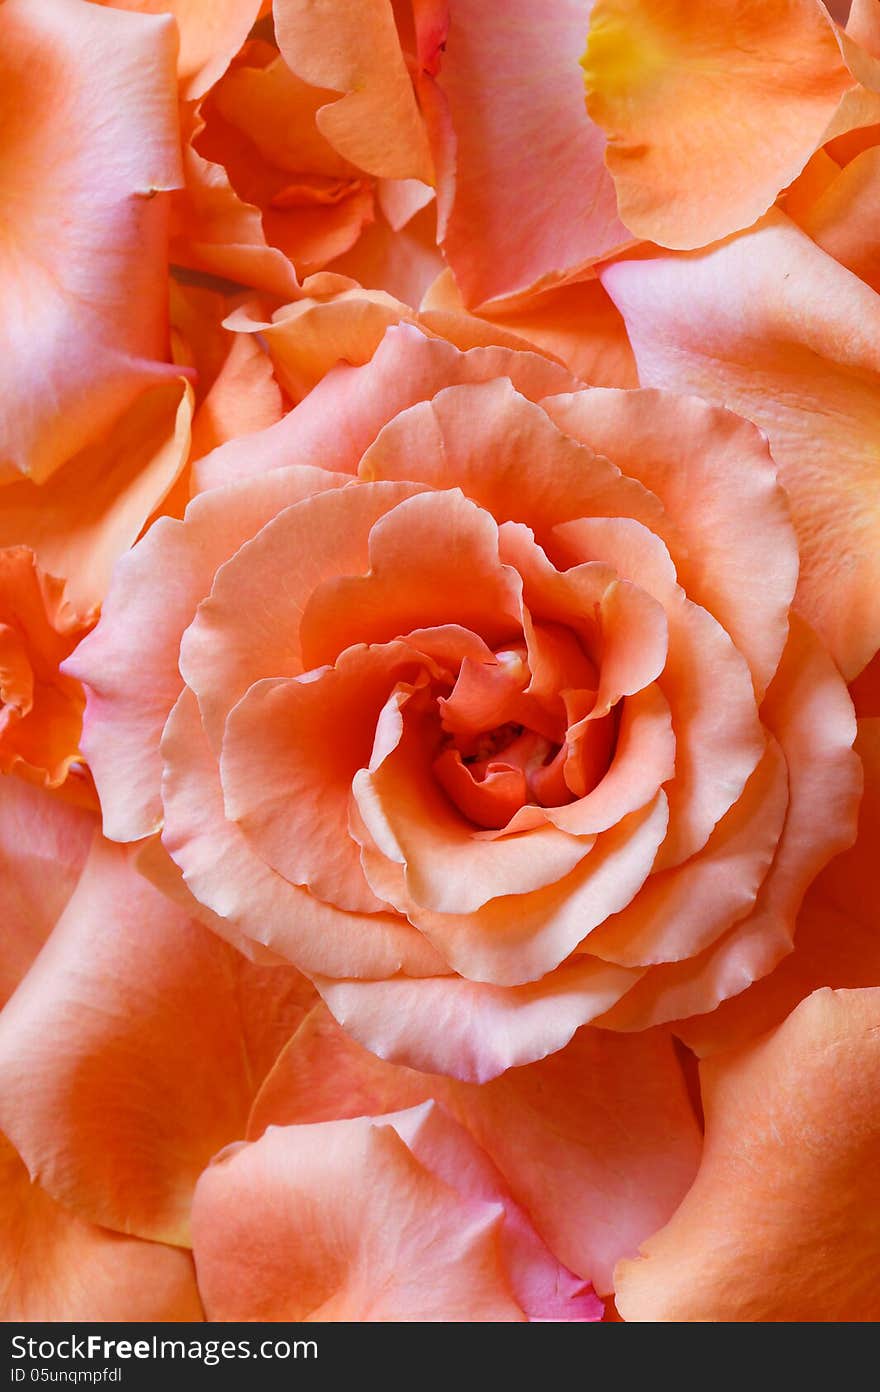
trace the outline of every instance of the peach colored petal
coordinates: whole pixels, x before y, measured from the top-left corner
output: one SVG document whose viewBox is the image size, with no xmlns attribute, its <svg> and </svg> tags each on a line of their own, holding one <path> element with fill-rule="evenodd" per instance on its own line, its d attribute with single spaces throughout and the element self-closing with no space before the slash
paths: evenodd
<svg viewBox="0 0 880 1392">
<path fill-rule="evenodd" d="M 105 833 L 117 840 L 136 840 L 153 832 L 161 823 L 159 741 L 164 723 L 183 686 L 178 664 L 180 638 L 202 598 L 209 593 L 215 569 L 279 510 L 308 494 L 336 484 L 333 474 L 293 467 L 194 499 L 183 522 L 165 519 L 154 525 L 140 543 L 120 559 L 99 625 L 65 665 L 65 670 L 86 685 L 88 698 L 82 746 L 101 794 Z M 131 685 L 132 670 L 149 670 L 150 682 Z"/>
<path fill-rule="evenodd" d="M 239 284 L 250 285 L 286 300 L 297 294 L 299 287 L 295 269 L 285 255 L 267 240 L 259 208 L 238 196 L 223 165 L 200 154 L 190 143 L 204 125 L 199 119 L 186 134 L 183 150 L 184 187 L 171 200 L 170 233 L 170 258 L 173 263 L 223 277 Z"/>
<path fill-rule="evenodd" d="M 835 854 L 853 844 L 862 780 L 861 763 L 851 747 L 856 729 L 851 702 L 836 667 L 810 628 L 793 614 L 789 642 L 762 708 L 762 719 L 782 748 L 789 772 L 789 808 L 774 862 L 757 898 L 754 909 L 713 946 L 687 961 L 654 966 L 602 1023 L 615 1028 L 633 1029 L 707 1013 L 769 973 L 791 951 L 797 915 L 807 887 Z"/>
<path fill-rule="evenodd" d="M 880 1234 L 873 1182 L 880 1156 L 876 1110 L 880 1070 L 880 990 L 820 991 L 806 999 L 778 1029 L 751 1045 L 702 1064 L 701 1076 L 706 1119 L 706 1140 L 702 1163 L 692 1189 L 668 1224 L 642 1246 L 643 1258 L 619 1265 L 616 1272 L 616 1303 L 626 1321 L 875 1321 L 880 1313 L 875 1275 L 880 1251 Z"/>
<path fill-rule="evenodd" d="M 258 334 L 270 357 L 278 380 L 294 403 L 301 400 L 340 360 L 356 366 L 369 362 L 389 325 L 415 317 L 409 309 L 384 291 L 365 291 L 359 287 L 339 292 L 326 299 L 305 297 L 275 312 L 270 322 L 262 322 L 239 310 L 227 320 L 228 326 L 240 334 Z"/>
<path fill-rule="evenodd" d="M 612 1290 L 612 1271 L 620 1255 L 633 1252 L 654 1224 L 673 1212 L 692 1179 L 699 1159 L 701 1136 L 670 1041 L 657 1031 L 623 1039 L 590 1027 L 581 1030 L 564 1050 L 526 1068 L 515 1068 L 480 1088 L 455 1083 L 451 1108 L 488 1153 L 549 1247 L 572 1270 L 591 1279 L 600 1293 Z"/>
<path fill-rule="evenodd" d="M 329 579 L 317 584 L 304 606 L 300 632 L 303 662 L 306 669 L 334 661 L 340 652 L 355 643 L 382 643 L 417 629 L 453 624 L 474 632 L 494 648 L 519 635 L 521 618 L 520 587 L 515 573 L 499 559 L 498 527 L 491 516 L 456 489 L 441 492 L 421 493 L 402 501 L 375 522 L 369 536 L 369 569 L 366 574 Z M 360 488 L 339 493 L 338 499 L 357 498 Z"/>
<path fill-rule="evenodd" d="M 507 375 L 519 391 L 533 401 L 559 392 L 571 391 L 576 384 L 567 371 L 536 354 L 495 347 L 473 349 L 464 353 L 437 338 L 429 338 L 414 327 L 402 324 L 389 329 L 370 362 L 359 368 L 343 365 L 335 367 L 279 426 L 248 442 L 247 448 L 232 443 L 217 452 L 212 461 L 211 487 L 241 476 L 242 471 L 255 472 L 281 467 L 295 457 L 299 463 L 356 474 L 360 459 L 384 425 L 409 407 L 458 382 L 483 382 Z"/>
<path fill-rule="evenodd" d="M 302 621 L 314 590 L 324 582 L 341 574 L 366 571 L 370 563 L 370 534 L 376 522 L 417 491 L 417 486 L 390 484 L 340 488 L 346 477 L 306 468 L 299 475 L 315 485 L 290 494 L 287 505 L 275 491 L 279 506 L 275 516 L 264 514 L 264 524 L 224 558 L 180 643 L 180 672 L 198 696 L 207 734 L 215 751 L 219 756 L 227 715 L 252 684 L 266 677 L 297 676 L 314 664 L 303 657 Z"/>
<path fill-rule="evenodd" d="M 880 291 L 880 238 L 876 232 L 880 218 L 880 148 L 875 147 L 859 154 L 844 168 L 804 215 L 796 220 L 822 249 L 876 291 Z"/>
<path fill-rule="evenodd" d="M 443 238 L 444 250 L 468 305 L 554 283 L 626 245 L 632 239 L 617 217 L 613 186 L 603 162 L 604 136 L 585 118 L 580 60 L 588 19 L 580 0 L 558 0 L 551 9 L 533 0 L 505 0 L 504 6 L 473 0 L 456 0 L 449 10 L 449 24 L 437 80 L 454 133 L 454 155 L 440 192 L 450 208 Z"/>
<path fill-rule="evenodd" d="M 564 364 L 575 376 L 585 382 L 604 387 L 635 388 L 638 384 L 636 368 L 622 319 L 598 280 L 590 279 L 506 303 L 498 302 L 475 316 L 468 313 L 451 271 L 446 269 L 427 290 L 420 307 L 420 323 L 461 345 L 457 336 L 462 332 L 457 321 L 480 327 L 489 334 L 499 332 Z"/>
<path fill-rule="evenodd" d="M 6 0 L 0 12 L 3 178 L 12 202 L 0 257 L 5 322 L 0 351 L 8 367 L 0 429 L 0 479 L 25 475 L 39 483 L 100 436 L 147 386 L 175 375 L 175 368 L 163 361 L 167 344 L 165 253 L 167 206 L 164 191 L 179 184 L 174 73 L 175 33 L 171 19 L 128 14 L 74 0 Z"/>
<path fill-rule="evenodd" d="M 80 881 L 46 946 L 0 1017 L 0 1112 L 3 1129 L 19 1150 L 31 1175 L 56 1199 L 90 1221 L 155 1240 L 186 1245 L 192 1186 L 213 1153 L 242 1133 L 256 1088 L 314 997 L 310 985 L 293 967 L 254 967 L 200 925 L 191 922 L 132 869 L 123 848 L 97 840 Z"/>
<path fill-rule="evenodd" d="M 4 923 L 0 959 L 0 1006 L 5 1003 L 47 939 L 76 886 L 94 834 L 96 818 L 90 810 L 74 806 L 49 793 L 11 777 L 0 777 L 0 919 Z"/>
<path fill-rule="evenodd" d="M 651 527 L 668 545 L 681 585 L 690 599 L 708 609 L 728 632 L 750 665 L 759 699 L 775 671 L 787 636 L 787 615 L 797 579 L 798 555 L 786 500 L 765 440 L 753 426 L 732 413 L 693 399 L 650 390 L 628 391 L 595 390 L 551 398 L 542 405 L 559 427 L 617 465 L 627 477 L 638 480 L 660 500 L 672 525 L 668 528 L 661 519 Z"/>
<path fill-rule="evenodd" d="M 547 820 L 561 829 L 582 835 L 607 831 L 633 811 L 645 805 L 675 773 L 675 742 L 668 703 L 655 682 L 623 700 L 613 756 L 603 777 L 589 793 L 566 806 L 546 809 Z"/>
<path fill-rule="evenodd" d="M 176 20 L 179 32 L 178 73 L 182 88 L 181 95 L 188 100 L 195 100 L 208 91 L 243 44 L 260 13 L 262 0 L 112 0 L 114 7 L 152 14 L 171 13 Z M 111 0 L 92 0 L 100 4 L 111 3 Z"/>
<path fill-rule="evenodd" d="M 437 210 L 431 189 L 431 200 L 402 225 L 395 221 L 402 214 L 388 201 L 387 190 L 395 186 L 392 181 L 381 181 L 377 188 L 378 201 L 383 213 L 364 229 L 355 246 L 331 263 L 331 271 L 352 278 L 367 289 L 385 291 L 414 311 L 418 309 L 427 290 L 443 269 L 444 261 L 436 244 L 437 230 Z M 500 339 L 490 338 L 486 342 L 499 343 Z M 426 185 L 416 184 L 417 189 L 426 190 Z M 414 181 L 403 181 L 407 185 Z"/>
<path fill-rule="evenodd" d="M 191 1256 L 187 1252 L 115 1233 L 88 1223 L 56 1203 L 30 1179 L 23 1164 L 7 1141 L 0 1137 L 0 1167 L 4 1214 L 0 1225 L 3 1278 L 0 1282 L 0 1317 L 5 1322 L 195 1322 L 203 1319 Z"/>
<path fill-rule="evenodd" d="M 318 129 L 341 155 L 369 173 L 384 178 L 413 178 L 432 183 L 433 171 L 429 146 L 399 41 L 390 0 L 369 0 L 356 6 L 334 0 L 274 0 L 275 33 L 283 57 L 294 73 L 309 83 L 343 94 L 317 112 Z"/>
<path fill-rule="evenodd" d="M 272 46 L 262 52 L 262 45 L 251 44 L 242 59 L 219 82 L 204 110 L 217 113 L 251 141 L 262 160 L 297 177 L 316 176 L 347 178 L 358 173 L 356 166 L 341 157 L 321 133 L 315 119 L 321 107 L 333 99 L 333 91 L 313 86 L 296 76 Z"/>
<path fill-rule="evenodd" d="M 144 392 L 104 436 L 69 460 L 42 485 L 25 478 L 0 488 L 0 545 L 26 544 L 34 550 L 43 569 L 67 579 L 67 598 L 84 615 L 105 597 L 114 563 L 135 542 L 147 519 L 159 506 L 184 469 L 190 445 L 192 393 L 188 385 L 179 379 Z"/>
<path fill-rule="evenodd" d="M 751 909 L 775 855 L 788 804 L 788 782 L 784 758 L 775 740 L 769 740 L 766 753 L 744 787 L 742 795 L 716 825 L 703 850 L 680 866 L 653 874 L 636 898 L 592 933 L 585 944 L 590 953 L 622 965 L 637 966 L 684 960 L 702 951 Z"/>
<path fill-rule="evenodd" d="M 465 1128 L 453 1120 L 441 1107 L 428 1105 L 412 1109 L 394 1118 L 395 1129 L 427 1171 L 453 1189 L 468 1203 L 501 1204 L 504 1213 L 499 1236 L 500 1255 L 514 1295 L 528 1320 L 589 1321 L 600 1318 L 603 1308 L 590 1287 L 563 1267 L 535 1231 L 526 1212 L 514 1201 L 494 1164 Z"/>
<path fill-rule="evenodd" d="M 806 216 L 813 205 L 824 193 L 839 175 L 841 167 L 824 148 L 816 151 L 808 162 L 799 176 L 783 193 L 778 200 L 778 206 L 794 221 L 798 223 Z"/>
<path fill-rule="evenodd" d="M 676 774 L 669 786 L 670 828 L 656 868 L 670 868 L 703 848 L 714 826 L 738 798 L 764 750 L 764 741 L 748 667 L 724 630 L 708 612 L 692 602 L 677 582 L 668 552 L 660 540 L 634 519 L 588 517 L 558 526 L 554 533 L 568 560 L 576 561 L 586 554 L 614 566 L 620 577 L 639 585 L 664 606 L 669 632 L 668 658 L 657 683 L 669 702 L 676 742 Z"/>
<path fill-rule="evenodd" d="M 772 5 L 755 5 L 746 0 L 717 0 L 710 10 L 695 11 L 683 0 L 597 0 L 592 12 L 584 64 L 589 114 L 608 136 L 607 165 L 613 177 L 621 220 L 636 236 L 681 250 L 702 246 L 752 224 L 798 174 L 820 144 L 843 96 L 855 83 L 843 61 L 827 13 L 812 0 L 784 0 Z"/>
<path fill-rule="evenodd" d="M 794 948 L 769 975 L 754 983 L 748 991 L 723 1003 L 709 1016 L 689 1021 L 679 1032 L 699 1054 L 713 1054 L 723 1048 L 736 1047 L 777 1024 L 805 997 L 820 986 L 861 987 L 880 979 L 880 945 L 873 913 L 880 892 L 876 848 L 880 827 L 880 719 L 861 720 L 855 747 L 865 766 L 865 792 L 860 809 L 858 836 L 854 847 L 835 858 L 809 888 L 797 919 Z"/>
<path fill-rule="evenodd" d="M 485 829 L 503 827 L 522 806 L 529 801 L 529 789 L 526 776 L 522 766 L 496 760 L 487 762 L 480 770 L 480 776 L 475 778 L 473 769 L 464 763 L 459 750 L 449 747 L 434 759 L 433 768 L 438 784 L 468 820 Z"/>
<path fill-rule="evenodd" d="M 549 420 L 546 411 L 535 405 L 530 392 L 510 380 L 504 360 L 518 356 L 499 349 L 498 381 L 446 386 L 430 399 L 399 410 L 364 452 L 359 471 L 363 479 L 415 479 L 441 490 L 459 486 L 467 497 L 492 513 L 498 522 L 521 521 L 533 530 L 539 544 L 546 545 L 556 524 L 589 515 L 637 517 L 653 528 L 662 523 L 663 507 L 642 484 L 622 476 L 620 469 L 567 435 Z M 473 349 L 465 360 L 481 352 Z M 485 468 L 490 457 L 493 468 Z"/>
<path fill-rule="evenodd" d="M 526 1317 L 515 1301 L 503 1269 L 498 1241 L 503 1218 L 503 1206 L 461 1196 L 420 1164 L 391 1123 L 364 1119 L 271 1129 L 257 1142 L 228 1150 L 203 1174 L 194 1205 L 195 1252 L 200 1287 L 209 1319 L 382 1322 L 435 1321 L 521 1321 Z"/>
<path fill-rule="evenodd" d="M 428 1072 L 441 1073 L 482 1084 L 511 1068 L 539 1060 L 566 1046 L 577 1028 L 604 1012 L 637 982 L 642 973 L 582 957 L 567 962 L 541 980 L 518 987 L 498 987 L 453 976 L 428 978 L 391 977 L 383 981 L 332 980 L 316 975 L 315 983 L 334 1016 L 355 1039 L 383 1059 Z M 431 1031 L 424 1030 L 425 1018 L 431 1019 Z"/>
<path fill-rule="evenodd" d="M 574 869 L 552 884 L 523 894 L 494 897 L 472 912 L 441 914 L 424 909 L 405 893 L 392 901 L 427 937 L 456 971 L 472 981 L 483 981 L 502 986 L 519 986 L 535 980 L 556 968 L 584 939 L 586 950 L 592 951 L 592 931 L 642 890 L 666 830 L 668 817 L 665 796 L 661 791 L 647 807 L 623 816 L 614 828 L 604 833 Z M 371 876 L 368 859 L 364 865 L 377 893 L 383 882 L 377 875 Z"/>
<path fill-rule="evenodd" d="M 219 937 L 233 946 L 250 961 L 265 965 L 285 965 L 286 959 L 254 939 L 246 937 L 229 921 L 214 913 L 195 898 L 185 882 L 182 871 L 163 846 L 162 834 L 158 833 L 141 841 L 132 851 L 132 866 L 157 889 L 185 912 L 187 916 L 203 924 Z"/>
<path fill-rule="evenodd" d="M 583 1028 L 563 1051 L 482 1085 L 457 1083 L 384 1062 L 360 1047 L 334 1023 L 323 1007 L 315 1008 L 288 1044 L 260 1091 L 249 1123 L 249 1135 L 256 1138 L 270 1125 L 292 1125 L 395 1111 L 435 1098 L 465 1125 L 504 1176 L 505 1183 L 552 1251 L 573 1270 L 607 1291 L 615 1262 L 667 1220 L 693 1180 L 699 1158 L 700 1133 L 670 1040 L 658 1031 L 628 1037 Z"/>
<path fill-rule="evenodd" d="M 447 1079 L 386 1062 L 360 1046 L 338 1025 L 323 1002 L 317 1002 L 287 1043 L 256 1094 L 247 1129 L 247 1140 L 258 1140 L 270 1126 L 288 1126 L 379 1115 L 405 1110 L 433 1098 L 448 1106 L 452 1093 Z"/>
<path fill-rule="evenodd" d="M 381 978 L 399 971 L 428 975 L 447 968 L 425 939 L 404 920 L 392 914 L 350 915 L 323 903 L 278 875 L 255 854 L 235 824 L 226 819 L 217 764 L 202 727 L 195 695 L 185 688 L 167 722 L 162 739 L 164 825 L 163 842 L 191 890 L 210 917 L 210 924 L 233 942 L 244 936 L 308 971 Z"/>
<path fill-rule="evenodd" d="M 846 32 L 855 42 L 876 58 L 880 58 L 880 15 L 877 8 L 876 0 L 852 0 L 848 19 L 846 25 Z"/>
<path fill-rule="evenodd" d="M 878 429 L 880 298 L 822 251 L 780 213 L 773 213 L 752 231 L 707 252 L 689 257 L 651 259 L 618 264 L 602 272 L 602 281 L 625 317 L 643 384 L 693 392 L 739 411 L 765 430 L 789 498 L 801 552 L 798 605 L 823 638 L 848 677 L 857 673 L 880 643 L 876 533 L 880 494 L 873 441 Z"/>
<path fill-rule="evenodd" d="M 91 625 L 93 616 L 79 617 L 64 598 L 64 582 L 45 574 L 37 565 L 33 552 L 27 547 L 0 548 L 0 769 L 4 774 L 13 772 L 50 788 L 63 782 L 72 764 L 78 760 L 84 696 L 77 682 L 59 672 L 59 665 Z"/>
<path fill-rule="evenodd" d="M 183 256 L 198 254 L 205 231 L 222 232 L 226 219 L 216 222 L 213 213 L 224 211 L 231 219 L 227 231 L 234 244 L 220 249 L 225 258 L 237 258 L 234 240 L 239 229 L 251 245 L 251 269 L 263 273 L 270 269 L 265 257 L 254 257 L 264 244 L 277 248 L 299 274 L 306 275 L 352 247 L 364 225 L 375 216 L 372 184 L 355 169 L 339 171 L 340 162 L 331 156 L 333 168 L 324 173 L 300 172 L 272 164 L 264 158 L 249 131 L 238 126 L 240 101 L 230 111 L 222 98 L 229 88 L 225 80 L 193 120 L 193 159 L 187 162 L 187 185 L 189 200 L 178 200 L 177 209 L 188 221 L 177 224 L 179 232 L 187 230 L 192 245 Z M 235 200 L 226 199 L 224 208 L 206 200 L 206 177 L 220 189 L 226 180 Z M 282 130 L 290 118 L 283 105 L 272 118 Z M 311 163 L 308 136 L 304 142 L 304 160 Z M 302 123 L 295 116 L 291 122 L 295 130 Z M 209 161 L 200 168 L 197 160 Z M 258 213 L 256 221 L 248 210 Z"/>
<path fill-rule="evenodd" d="M 194 419 L 191 458 L 194 462 L 227 441 L 260 431 L 278 422 L 284 415 L 284 400 L 269 359 L 258 345 L 244 336 L 237 336 L 231 346 L 224 365 Z"/>
<path fill-rule="evenodd" d="M 237 824 L 248 843 L 271 868 L 293 883 L 307 887 L 317 897 L 347 911 L 371 913 L 388 907 L 370 891 L 361 868 L 358 845 L 348 837 L 348 818 L 353 776 L 369 764 L 382 708 L 397 685 L 417 680 L 424 670 L 417 654 L 403 642 L 369 647 L 360 644 L 343 652 L 334 667 L 306 673 L 301 679 L 268 679 L 256 682 L 231 711 L 224 731 L 220 767 L 226 817 Z"/>
</svg>

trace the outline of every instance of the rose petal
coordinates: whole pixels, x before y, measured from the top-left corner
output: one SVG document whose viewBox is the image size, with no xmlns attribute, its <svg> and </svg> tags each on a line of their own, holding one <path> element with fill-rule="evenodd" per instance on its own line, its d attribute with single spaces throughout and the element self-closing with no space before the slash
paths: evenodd
<svg viewBox="0 0 880 1392">
<path fill-rule="evenodd" d="M 0 13 L 0 48 L 2 55 L 4 179 L 15 192 L 15 216 L 7 221 L 0 264 L 4 303 L 4 333 L 0 346 L 8 370 L 0 435 L 0 477 L 28 476 L 40 484 L 73 455 L 96 441 L 146 387 L 176 375 L 176 368 L 164 362 L 167 332 L 165 253 L 167 203 L 163 192 L 180 184 L 174 73 L 175 28 L 169 17 L 133 15 L 75 0 L 6 0 Z"/>
<path fill-rule="evenodd" d="M 318 111 L 317 127 L 340 154 L 368 172 L 383 178 L 411 178 L 432 181 L 432 163 L 426 135 L 395 27 L 394 13 L 389 0 L 371 0 L 365 5 L 350 6 L 330 0 L 275 0 L 274 15 L 278 45 L 288 65 L 297 75 L 312 84 L 344 94 Z"/>
<path fill-rule="evenodd" d="M 190 1253 L 112 1232 L 86 1222 L 56 1203 L 28 1177 L 27 1170 L 10 1145 L 0 1137 L 0 1167 L 4 1210 L 1 1249 L 5 1274 L 0 1313 L 4 1322 L 195 1322 L 203 1319 Z"/>
<path fill-rule="evenodd" d="M 0 963 L 0 1006 L 6 1002 L 47 939 L 76 886 L 94 835 L 96 816 L 89 810 L 78 807 L 16 778 L 2 777 L 0 781 L 0 917 L 4 925 Z"/>
<path fill-rule="evenodd" d="M 880 978 L 880 945 L 873 913 L 880 889 L 876 848 L 880 825 L 880 720 L 861 720 L 855 747 L 865 766 L 865 794 L 860 808 L 857 844 L 834 859 L 809 888 L 797 919 L 794 948 L 769 975 L 754 983 L 748 991 L 721 1003 L 709 1016 L 694 1019 L 679 1030 L 688 1043 L 701 1056 L 739 1045 L 779 1024 L 800 1001 L 820 986 L 863 987 Z"/>
<path fill-rule="evenodd" d="M 676 581 L 669 554 L 661 541 L 634 519 L 587 518 L 557 526 L 554 534 L 571 561 L 589 555 L 614 566 L 620 576 L 641 587 L 664 607 L 669 631 L 668 657 L 657 683 L 669 702 L 676 742 L 675 779 L 669 784 L 670 828 L 656 868 L 667 868 L 679 864 L 704 846 L 714 826 L 738 798 L 764 750 L 764 739 L 757 711 L 749 669 L 727 634 L 708 612 L 692 602 Z"/>
<path fill-rule="evenodd" d="M 230 1149 L 204 1173 L 194 1205 L 195 1252 L 200 1286 L 209 1318 L 370 1322 L 520 1320 L 526 1318 L 511 1296 L 496 1246 L 503 1213 L 501 1205 L 463 1199 L 419 1163 L 392 1125 L 363 1119 L 310 1126 L 271 1128 L 258 1142 Z"/>
<path fill-rule="evenodd" d="M 627 477 L 638 480 L 660 500 L 673 528 L 658 519 L 652 526 L 668 547 L 685 594 L 718 618 L 750 665 L 759 699 L 776 669 L 787 634 L 787 616 L 797 579 L 798 554 L 787 503 L 765 440 L 752 425 L 730 412 L 694 399 L 652 391 L 590 391 L 549 398 L 542 406 L 560 428 L 614 462 Z"/>
<path fill-rule="evenodd" d="M 309 983 L 291 968 L 255 968 L 207 930 L 190 921 L 131 868 L 124 850 L 98 839 L 82 877 L 48 943 L 0 1017 L 0 1114 L 3 1128 L 47 1193 L 90 1221 L 155 1240 L 186 1244 L 192 1186 L 213 1153 L 242 1133 L 256 1088 L 314 997 Z"/>
<path fill-rule="evenodd" d="M 694 1178 L 699 1157 L 700 1133 L 670 1039 L 657 1031 L 627 1037 L 583 1028 L 562 1052 L 481 1085 L 461 1084 L 384 1062 L 360 1047 L 319 1006 L 311 1013 L 281 1055 L 257 1097 L 248 1132 L 256 1138 L 270 1125 L 301 1124 L 408 1109 L 432 1096 L 459 1119 L 501 1171 L 510 1190 L 552 1250 L 572 1269 L 607 1291 L 614 1263 L 669 1218 Z"/>
<path fill-rule="evenodd" d="M 798 606 L 819 632 L 847 676 L 854 676 L 880 646 L 878 554 L 874 541 L 880 496 L 873 443 L 878 423 L 876 376 L 879 370 L 880 298 L 822 251 L 780 213 L 773 212 L 753 231 L 697 256 L 622 262 L 602 272 L 603 282 L 625 318 L 643 384 L 696 393 L 740 412 L 765 430 L 789 500 L 802 555 Z"/>
<path fill-rule="evenodd" d="M 451 6 L 438 80 L 454 130 L 454 161 L 442 194 L 451 207 L 442 245 L 467 302 L 473 304 L 554 282 L 626 245 L 631 239 L 617 217 L 613 187 L 603 161 L 605 141 L 601 131 L 586 119 L 579 61 L 584 42 L 588 16 L 579 0 L 561 0 L 550 9 L 532 0 L 505 0 L 503 7 L 474 0 L 456 0 Z"/>
<path fill-rule="evenodd" d="M 68 599 L 84 615 L 105 597 L 115 562 L 134 544 L 144 525 L 180 477 L 188 457 L 193 403 L 191 388 L 179 379 L 143 392 L 103 437 L 67 461 L 42 485 L 24 478 L 0 490 L 0 545 L 28 544 L 46 571 L 66 577 Z"/>
<path fill-rule="evenodd" d="M 339 481 L 325 471 L 303 470 L 295 467 L 234 485 L 232 493 L 204 494 L 192 502 L 183 521 L 161 520 L 120 562 L 98 626 L 65 665 L 65 671 L 87 685 L 88 697 L 82 746 L 100 791 L 106 835 L 118 840 L 136 840 L 155 831 L 161 822 L 159 742 L 162 728 L 183 686 L 178 666 L 180 640 L 201 599 L 209 593 L 213 576 L 218 566 L 280 510 L 313 492 L 332 487 Z M 132 670 L 149 670 L 150 682 L 131 684 Z"/>
<path fill-rule="evenodd" d="M 165 768 L 162 784 L 165 819 L 163 842 L 200 904 L 226 924 L 225 936 L 246 936 L 307 971 L 382 977 L 400 971 L 426 974 L 447 969 L 434 950 L 405 920 L 390 914 L 353 915 L 326 905 L 275 873 L 252 849 L 235 824 L 226 819 L 217 763 L 205 736 L 195 696 L 186 688 L 168 720 L 161 743 Z"/>
<path fill-rule="evenodd" d="M 701 952 L 751 909 L 775 855 L 788 805 L 788 783 L 785 761 L 776 740 L 770 739 L 764 756 L 748 780 L 740 798 L 714 828 L 704 849 L 680 866 L 653 874 L 630 904 L 596 929 L 586 943 L 590 953 L 622 965 L 639 966 L 682 960 Z"/>
<path fill-rule="evenodd" d="M 682 0 L 597 0 L 591 15 L 589 39 L 584 60 L 588 111 L 608 137 L 607 165 L 614 180 L 620 217 L 636 236 L 681 250 L 705 245 L 752 224 L 799 173 L 822 139 L 844 95 L 853 85 L 825 11 L 810 0 L 788 0 L 781 5 L 755 7 L 744 0 L 720 0 L 698 15 Z"/>
<path fill-rule="evenodd" d="M 380 1057 L 418 1069 L 482 1083 L 514 1067 L 541 1059 L 565 1046 L 579 1026 L 598 1016 L 637 982 L 641 973 L 582 957 L 567 962 L 538 982 L 516 987 L 498 987 L 454 977 L 416 978 L 394 977 L 375 982 L 335 981 L 315 975 L 315 984 L 334 1015 L 353 1037 Z M 431 1019 L 431 1031 L 424 1030 L 425 1019 Z"/>
<path fill-rule="evenodd" d="M 873 1181 L 880 1155 L 876 1110 L 880 1072 L 880 990 L 830 992 L 822 989 L 800 1005 L 783 1025 L 751 1046 L 718 1057 L 700 1066 L 707 1129 L 704 1155 L 696 1182 L 671 1221 L 643 1246 L 643 1259 L 621 1263 L 616 1272 L 616 1303 L 626 1321 L 874 1321 L 880 1312 L 874 1278 L 880 1247 Z"/>
</svg>

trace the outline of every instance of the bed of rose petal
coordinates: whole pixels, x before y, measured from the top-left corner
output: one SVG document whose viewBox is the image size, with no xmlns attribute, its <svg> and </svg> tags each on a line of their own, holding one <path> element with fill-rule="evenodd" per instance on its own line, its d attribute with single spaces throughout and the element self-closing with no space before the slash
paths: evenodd
<svg viewBox="0 0 880 1392">
<path fill-rule="evenodd" d="M 626 1321 L 848 1322 L 880 1320 L 880 666 L 880 0 L 273 0 L 0 0 L 0 907 L 1 1314 L 5 1320 Z"/>
</svg>

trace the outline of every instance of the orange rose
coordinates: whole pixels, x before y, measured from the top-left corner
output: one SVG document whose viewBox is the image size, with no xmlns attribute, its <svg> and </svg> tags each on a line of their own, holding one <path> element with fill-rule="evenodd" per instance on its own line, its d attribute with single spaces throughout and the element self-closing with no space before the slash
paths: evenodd
<svg viewBox="0 0 880 1392">
<path fill-rule="evenodd" d="M 750 424 L 710 405 L 657 393 L 584 389 L 547 360 L 505 350 L 458 351 L 404 326 L 390 331 L 367 367 L 336 369 L 279 425 L 214 453 L 212 481 L 235 480 L 196 498 L 182 522 L 160 521 L 118 566 L 100 624 L 64 666 L 89 688 L 84 745 L 101 797 L 106 835 L 125 842 L 161 833 L 173 865 L 153 872 L 175 894 L 180 871 L 199 914 L 237 944 L 260 944 L 306 971 L 344 1027 L 376 1053 L 426 1070 L 481 1080 L 559 1049 L 588 1020 L 627 1030 L 708 1011 L 770 970 L 789 950 L 800 897 L 823 864 L 851 838 L 860 780 L 851 703 L 838 673 L 806 625 L 790 613 L 798 551 L 767 445 Z"/>
</svg>

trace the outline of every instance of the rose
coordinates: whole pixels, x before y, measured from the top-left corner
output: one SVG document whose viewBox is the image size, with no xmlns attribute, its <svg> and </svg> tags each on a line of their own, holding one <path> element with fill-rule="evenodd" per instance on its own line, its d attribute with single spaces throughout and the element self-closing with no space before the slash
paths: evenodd
<svg viewBox="0 0 880 1392">
<path fill-rule="evenodd" d="M 209 923 L 239 943 L 261 944 L 305 970 L 348 1031 L 378 1054 L 428 1070 L 481 1080 L 556 1050 L 590 1019 L 627 1030 L 708 1011 L 770 970 L 791 947 L 795 914 L 809 880 L 850 839 L 860 777 L 851 704 L 835 667 L 790 605 L 798 566 L 794 537 L 766 444 L 751 425 L 718 408 L 661 393 L 584 390 L 546 360 L 498 349 L 463 354 L 406 326 L 391 330 L 366 368 L 334 370 L 279 426 L 218 450 L 213 474 L 240 480 L 196 498 L 183 522 L 160 521 L 119 565 L 100 623 L 65 666 L 89 689 L 83 744 L 101 796 L 106 834 L 134 841 L 157 831 L 177 870 L 163 877 L 169 892 L 180 893 L 178 870 Z"/>
</svg>

